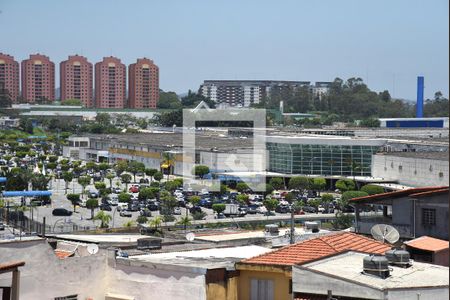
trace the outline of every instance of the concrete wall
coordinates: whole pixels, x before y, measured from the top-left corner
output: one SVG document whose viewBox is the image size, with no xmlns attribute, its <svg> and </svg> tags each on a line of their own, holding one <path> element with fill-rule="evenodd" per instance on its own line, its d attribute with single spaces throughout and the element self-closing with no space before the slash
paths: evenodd
<svg viewBox="0 0 450 300">
<path fill-rule="evenodd" d="M 396 180 L 401 184 L 417 187 L 428 186 L 443 186 L 448 185 L 449 179 L 449 161 L 413 158 L 385 155 L 373 155 L 372 164 L 372 176 L 379 177 L 390 180 Z"/>
<path fill-rule="evenodd" d="M 4 243 L 0 244 L 0 262 L 23 260 L 27 264 L 20 268 L 20 299 L 25 300 L 48 299 L 76 294 L 83 300 L 89 297 L 96 299 L 104 299 L 104 292 L 106 287 L 104 279 L 106 274 L 106 256 L 100 254 L 93 256 L 79 258 L 75 257 L 62 260 L 55 255 L 53 250 L 45 240 Z M 0 274 L 0 286 L 8 286 L 10 283 L 10 274 Z"/>
<path fill-rule="evenodd" d="M 382 291 L 368 287 L 355 284 L 342 280 L 295 267 L 293 267 L 293 291 L 296 293 L 300 293 L 319 294 L 326 295 L 327 291 L 331 290 L 333 296 L 341 296 L 350 297 L 358 299 L 385 299 Z"/>
<path fill-rule="evenodd" d="M 425 235 L 433 237 L 440 239 L 448 240 L 449 236 L 448 218 L 449 218 L 449 193 L 429 197 L 419 198 L 416 202 L 416 208 L 415 212 L 416 216 L 416 237 L 424 236 Z M 436 209 L 436 226 L 423 226 L 422 221 L 422 209 L 427 208 Z"/>
<path fill-rule="evenodd" d="M 157 299 L 184 300 L 188 299 L 193 300 L 207 300 L 206 295 L 205 275 L 193 273 L 175 267 L 171 270 L 165 270 L 141 266 L 137 266 L 127 265 L 123 263 L 117 263 L 115 268 L 110 268 L 108 274 L 106 281 L 108 287 L 106 292 L 117 294 L 132 296 L 140 300 L 153 300 Z"/>
</svg>

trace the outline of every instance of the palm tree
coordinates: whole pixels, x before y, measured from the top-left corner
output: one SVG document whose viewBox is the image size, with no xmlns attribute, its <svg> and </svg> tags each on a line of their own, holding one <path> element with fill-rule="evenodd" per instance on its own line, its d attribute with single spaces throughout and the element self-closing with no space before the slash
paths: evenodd
<svg viewBox="0 0 450 300">
<path fill-rule="evenodd" d="M 163 160 L 161 168 L 166 169 L 167 169 L 167 180 L 169 180 L 170 172 L 171 174 L 171 169 L 175 163 L 174 154 L 169 152 L 165 152 L 162 154 L 162 158 Z"/>
<path fill-rule="evenodd" d="M 184 230 L 186 231 L 187 230 L 187 226 L 191 225 L 192 223 L 191 224 L 191 219 L 187 216 L 183 217 L 181 217 L 181 219 L 176 223 L 184 226 Z"/>
<path fill-rule="evenodd" d="M 128 221 L 123 224 L 123 227 L 128 228 L 128 229 L 134 226 L 135 224 L 135 222 L 131 220 Z"/>
<path fill-rule="evenodd" d="M 162 221 L 163 221 L 161 216 L 156 216 L 156 217 L 152 219 L 149 221 L 149 225 L 154 227 L 156 231 L 157 229 L 158 231 L 158 227 L 160 227 L 162 223 Z"/>
<path fill-rule="evenodd" d="M 107 173 L 106 177 L 109 181 L 110 183 L 110 187 L 112 190 L 112 181 L 115 177 L 114 174 L 110 173 Z"/>
<path fill-rule="evenodd" d="M 112 216 L 108 214 L 103 211 L 99 211 L 95 216 L 93 219 L 93 220 L 97 220 L 101 221 L 101 223 L 100 227 L 103 228 L 108 228 L 108 225 L 111 220 L 112 220 Z"/>
</svg>

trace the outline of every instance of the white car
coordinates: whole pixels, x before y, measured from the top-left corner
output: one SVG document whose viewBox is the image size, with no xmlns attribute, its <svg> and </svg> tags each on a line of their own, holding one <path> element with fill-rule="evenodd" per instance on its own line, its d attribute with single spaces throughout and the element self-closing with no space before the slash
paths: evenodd
<svg viewBox="0 0 450 300">
<path fill-rule="evenodd" d="M 260 206 L 256 209 L 257 213 L 263 214 L 267 213 L 268 210 L 267 209 L 265 206 Z"/>
</svg>

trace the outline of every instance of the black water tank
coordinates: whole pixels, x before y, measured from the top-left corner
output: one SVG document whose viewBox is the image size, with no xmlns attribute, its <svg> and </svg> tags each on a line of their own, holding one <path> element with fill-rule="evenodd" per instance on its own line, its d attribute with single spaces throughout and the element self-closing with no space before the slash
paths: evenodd
<svg viewBox="0 0 450 300">
<path fill-rule="evenodd" d="M 396 249 L 392 249 L 394 250 L 389 250 L 385 252 L 385 255 L 388 260 L 390 264 L 400 266 L 409 266 L 410 264 L 410 255 L 408 251 L 404 250 Z"/>
<path fill-rule="evenodd" d="M 158 238 L 141 238 L 137 240 L 137 249 L 140 250 L 152 250 L 161 249 L 161 244 L 162 240 Z"/>
<path fill-rule="evenodd" d="M 380 256 L 370 255 L 372 256 L 368 256 L 364 257 L 363 262 L 363 267 L 364 273 L 374 275 L 384 279 L 388 277 L 390 273 L 389 268 L 389 263 L 388 259 L 384 256 Z"/>
</svg>

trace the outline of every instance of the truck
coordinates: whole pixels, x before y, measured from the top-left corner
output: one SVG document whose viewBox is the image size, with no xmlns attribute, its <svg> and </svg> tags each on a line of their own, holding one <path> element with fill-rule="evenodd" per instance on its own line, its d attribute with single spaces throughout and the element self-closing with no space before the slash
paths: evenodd
<svg viewBox="0 0 450 300">
<path fill-rule="evenodd" d="M 225 209 L 223 213 L 226 217 L 241 216 L 243 216 L 247 213 L 244 211 L 240 210 L 240 208 L 238 204 L 225 204 Z"/>
</svg>

